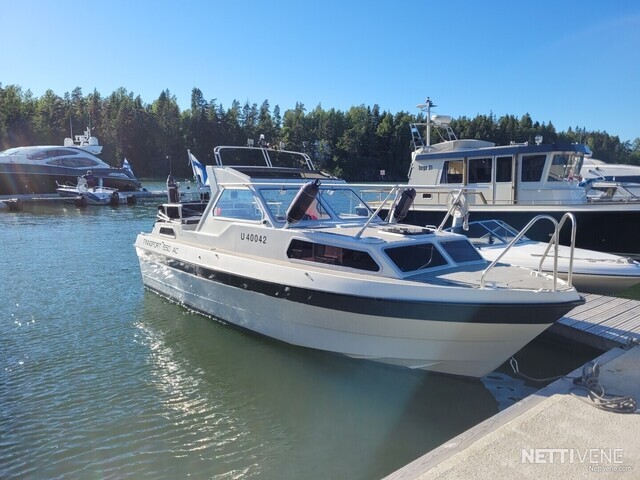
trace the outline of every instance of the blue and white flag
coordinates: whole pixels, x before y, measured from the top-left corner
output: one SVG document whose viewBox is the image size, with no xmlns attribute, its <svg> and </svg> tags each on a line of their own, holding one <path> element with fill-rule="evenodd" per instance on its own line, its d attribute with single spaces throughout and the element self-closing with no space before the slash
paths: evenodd
<svg viewBox="0 0 640 480">
<path fill-rule="evenodd" d="M 209 181 L 206 170 L 203 164 L 201 164 L 193 154 L 188 150 L 188 154 L 190 163 L 194 174 L 194 178 L 197 180 L 200 185 L 205 186 L 209 186 Z"/>
<path fill-rule="evenodd" d="M 122 168 L 129 171 L 132 175 L 133 173 L 132 169 L 127 159 L 125 158 L 122 165 Z"/>
</svg>

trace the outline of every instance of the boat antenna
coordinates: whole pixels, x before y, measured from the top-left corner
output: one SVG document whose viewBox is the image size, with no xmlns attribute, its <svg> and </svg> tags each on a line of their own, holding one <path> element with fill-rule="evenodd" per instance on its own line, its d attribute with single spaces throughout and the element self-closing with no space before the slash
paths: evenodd
<svg viewBox="0 0 640 480">
<path fill-rule="evenodd" d="M 423 111 L 427 110 L 426 111 L 427 115 L 426 124 L 427 122 L 426 137 L 426 146 L 430 146 L 431 122 L 431 116 L 430 111 L 432 107 L 438 107 L 430 99 L 430 97 L 426 97 L 425 103 L 416 105 Z"/>
</svg>

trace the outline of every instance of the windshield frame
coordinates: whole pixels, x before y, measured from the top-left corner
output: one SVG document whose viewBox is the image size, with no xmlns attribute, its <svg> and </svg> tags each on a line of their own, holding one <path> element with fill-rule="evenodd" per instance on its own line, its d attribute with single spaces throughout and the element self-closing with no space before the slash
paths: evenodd
<svg viewBox="0 0 640 480">
<path fill-rule="evenodd" d="M 314 222 L 339 222 L 352 221 L 363 222 L 369 219 L 374 212 L 373 210 L 352 187 L 348 187 L 337 185 L 321 185 L 316 198 L 312 201 L 307 213 L 300 223 L 308 225 Z M 287 211 L 302 186 L 298 184 L 285 184 L 277 186 L 261 186 L 256 189 L 259 194 L 266 209 L 266 213 L 271 219 L 273 223 L 285 223 Z"/>
</svg>

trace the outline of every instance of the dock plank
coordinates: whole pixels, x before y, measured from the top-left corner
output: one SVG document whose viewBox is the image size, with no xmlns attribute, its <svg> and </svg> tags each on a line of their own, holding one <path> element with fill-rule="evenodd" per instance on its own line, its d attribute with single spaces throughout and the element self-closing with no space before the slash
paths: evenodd
<svg viewBox="0 0 640 480">
<path fill-rule="evenodd" d="M 609 348 L 616 345 L 626 344 L 629 338 L 640 338 L 640 301 L 631 299 L 590 294 L 586 294 L 585 298 L 586 302 L 573 310 L 554 325 L 550 330 L 562 335 L 571 338 L 598 348 Z"/>
</svg>

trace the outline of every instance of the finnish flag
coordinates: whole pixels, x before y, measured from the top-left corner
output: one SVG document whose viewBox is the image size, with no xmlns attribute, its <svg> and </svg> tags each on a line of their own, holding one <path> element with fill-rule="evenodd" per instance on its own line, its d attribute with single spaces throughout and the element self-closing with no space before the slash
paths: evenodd
<svg viewBox="0 0 640 480">
<path fill-rule="evenodd" d="M 200 184 L 205 186 L 209 185 L 209 182 L 205 167 L 204 167 L 190 151 L 188 151 L 189 158 L 192 168 L 195 177 Z"/>
<path fill-rule="evenodd" d="M 133 173 L 132 169 L 130 165 L 130 164 L 126 158 L 125 158 L 122 165 L 122 168 L 129 171 L 132 175 Z"/>
</svg>

